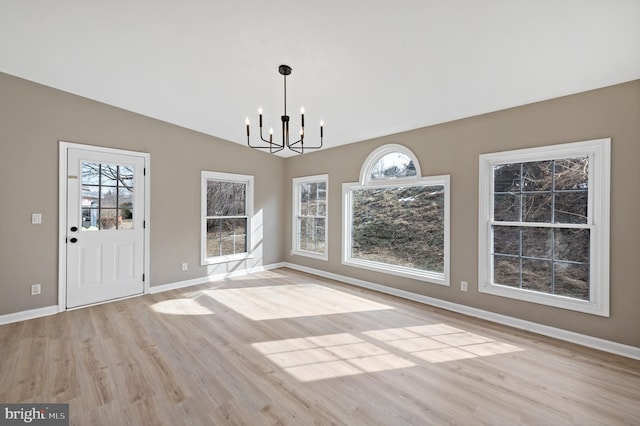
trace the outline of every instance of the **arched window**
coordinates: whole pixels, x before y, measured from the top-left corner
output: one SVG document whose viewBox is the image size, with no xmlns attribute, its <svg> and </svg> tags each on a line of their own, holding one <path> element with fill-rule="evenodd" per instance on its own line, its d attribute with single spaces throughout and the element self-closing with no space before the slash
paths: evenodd
<svg viewBox="0 0 640 426">
<path fill-rule="evenodd" d="M 421 280 L 449 286 L 449 175 L 422 177 L 420 166 L 414 153 L 402 145 L 390 144 L 375 149 L 363 163 L 359 183 L 343 183 L 343 233 L 343 264 Z"/>
<path fill-rule="evenodd" d="M 361 170 L 361 174 L 360 183 L 367 184 L 372 181 L 388 180 L 393 179 L 411 179 L 415 180 L 421 174 L 418 163 L 413 153 L 405 147 L 395 144 L 389 144 L 381 147 L 373 151 L 365 161 Z"/>
</svg>

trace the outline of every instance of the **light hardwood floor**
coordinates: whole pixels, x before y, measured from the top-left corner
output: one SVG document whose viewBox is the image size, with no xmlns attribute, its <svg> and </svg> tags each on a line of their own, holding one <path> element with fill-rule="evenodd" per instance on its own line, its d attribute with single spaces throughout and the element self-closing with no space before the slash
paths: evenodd
<svg viewBox="0 0 640 426">
<path fill-rule="evenodd" d="M 69 402 L 72 425 L 299 425 L 322 424 L 380 425 L 480 424 L 497 425 L 592 425 L 640 424 L 640 362 L 494 324 L 397 298 L 281 268 L 256 275 L 100 305 L 0 327 L 0 402 Z"/>
</svg>

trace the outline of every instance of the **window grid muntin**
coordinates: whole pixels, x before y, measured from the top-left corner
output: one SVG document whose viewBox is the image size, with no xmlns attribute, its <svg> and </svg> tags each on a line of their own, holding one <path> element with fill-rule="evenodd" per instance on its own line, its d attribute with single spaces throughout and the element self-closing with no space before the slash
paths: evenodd
<svg viewBox="0 0 640 426">
<path fill-rule="evenodd" d="M 88 207 L 80 206 L 80 217 L 84 219 L 84 210 L 88 211 L 90 216 L 95 210 L 97 219 L 96 226 L 98 231 L 117 230 L 129 230 L 133 229 L 133 216 L 135 212 L 133 202 L 130 208 L 120 206 L 120 190 L 125 189 L 133 192 L 134 186 L 135 166 L 107 163 L 86 162 L 82 161 L 80 166 L 81 170 L 80 195 L 81 199 L 85 198 L 84 192 L 86 188 L 97 188 L 96 194 L 97 202 L 97 207 L 90 206 Z M 110 188 L 115 189 L 115 205 L 112 207 L 103 207 L 103 188 Z M 97 181 L 85 182 L 85 165 L 90 166 L 97 166 Z M 114 212 L 114 226 L 110 228 L 105 228 L 103 221 L 103 212 L 106 213 L 105 211 Z M 116 178 L 106 178 L 114 183 L 103 183 L 105 174 L 102 169 L 106 166 L 110 169 L 115 166 Z M 122 217 L 122 212 L 127 210 L 131 211 L 131 217 L 130 221 L 120 223 L 117 218 Z M 121 169 L 125 168 L 132 174 L 130 178 L 122 178 Z M 93 231 L 90 227 L 86 229 L 83 223 L 80 227 L 80 231 Z M 124 180 L 131 180 L 131 185 L 125 184 Z"/>
<path fill-rule="evenodd" d="M 583 262 L 555 259 L 555 248 L 556 229 L 587 229 L 589 233 L 589 247 L 593 236 L 591 193 L 591 172 L 592 156 L 588 155 L 578 156 L 562 157 L 515 162 L 504 161 L 492 163 L 491 190 L 491 216 L 490 227 L 491 257 L 491 283 L 528 291 L 532 290 L 523 287 L 523 260 L 532 260 L 550 262 L 551 266 L 551 292 L 546 294 L 562 297 L 571 297 L 562 295 L 556 294 L 556 264 L 567 264 L 584 265 L 591 269 L 591 250 L 587 250 L 589 257 L 587 261 Z M 556 223 L 556 195 L 565 193 L 587 193 L 587 202 L 585 223 Z M 589 172 L 586 189 L 556 189 L 557 161 L 586 160 Z M 552 229 L 550 242 L 551 254 L 550 259 L 527 256 L 523 256 L 523 231 L 524 227 L 536 227 Z M 544 191 L 526 191 L 524 179 L 525 175 L 524 170 L 526 164 L 543 162 L 552 161 L 551 182 L 551 189 Z M 524 196 L 529 194 L 549 194 L 551 199 L 550 211 L 551 215 L 550 222 L 524 222 Z M 519 255 L 498 253 L 494 251 L 495 237 L 494 230 L 496 226 L 518 227 L 519 241 Z M 518 191 L 495 191 L 495 172 L 498 165 L 519 164 L 519 174 Z M 518 259 L 518 280 L 517 287 L 506 284 L 495 282 L 495 262 L 496 256 Z M 495 195 L 516 195 L 518 199 L 518 221 L 507 221 L 495 220 Z M 587 274 L 587 295 L 586 300 L 590 300 L 592 296 L 591 274 Z M 573 298 L 577 300 L 584 300 L 586 299 Z"/>
<path fill-rule="evenodd" d="M 293 232 L 292 253 L 317 258 L 327 259 L 328 241 L 328 175 L 313 176 L 293 178 L 295 227 Z M 316 214 L 302 214 L 303 199 L 303 187 L 309 187 L 315 184 L 316 186 L 315 213 L 321 211 L 320 206 L 323 206 L 324 215 Z M 319 221 L 324 220 L 324 232 L 319 233 L 315 232 L 312 239 L 314 247 L 317 249 L 322 244 L 322 250 L 310 250 L 309 245 L 310 239 L 306 239 L 304 245 L 302 239 L 302 221 L 305 219 L 312 219 L 316 230 L 323 228 L 318 225 Z M 320 191 L 324 191 L 324 198 L 320 200 L 317 196 Z M 310 212 L 308 199 L 306 212 Z M 309 230 L 303 235 L 309 235 Z M 323 185 L 323 190 L 319 187 Z"/>
<path fill-rule="evenodd" d="M 218 257 L 248 253 L 249 216 L 247 214 L 243 215 L 231 215 L 227 216 L 219 215 L 205 215 L 205 236 L 207 243 L 205 246 L 206 250 L 205 254 L 207 258 Z M 246 233 L 239 236 L 244 235 L 244 242 L 245 250 L 240 252 L 236 251 L 236 241 L 235 226 L 233 230 L 233 253 L 227 254 L 220 253 L 216 255 L 210 255 L 208 245 L 208 236 L 209 232 L 206 225 L 207 225 L 209 220 L 217 220 L 220 224 L 220 229 L 218 232 L 220 244 L 220 250 L 222 250 L 222 243 L 223 233 L 221 226 L 223 220 L 233 220 L 236 219 L 244 219 Z M 225 184 L 231 184 L 235 195 L 235 193 L 237 184 L 244 184 L 244 209 L 245 213 L 248 212 L 247 192 L 248 188 L 248 182 L 247 182 L 210 178 L 205 179 L 206 190 L 210 181 Z M 215 205 L 214 200 L 209 200 L 209 195 L 207 190 L 207 211 L 209 205 Z"/>
<path fill-rule="evenodd" d="M 492 261 L 491 280 L 494 284 L 507 286 L 513 288 L 517 288 L 525 290 L 530 290 L 523 286 L 523 260 L 533 260 L 551 263 L 551 290 L 548 294 L 559 296 L 564 296 L 556 292 L 556 265 L 561 264 L 569 264 L 585 266 L 591 268 L 590 250 L 587 251 L 588 256 L 588 260 L 584 262 L 562 259 L 556 259 L 556 229 L 571 229 L 573 228 L 555 227 L 548 227 L 551 231 L 550 249 L 551 253 L 549 258 L 523 255 L 523 244 L 524 240 L 523 235 L 523 231 L 527 226 L 523 224 L 519 225 L 518 234 L 518 255 L 513 254 L 496 252 L 493 248 L 495 243 L 494 234 L 495 226 L 513 227 L 513 225 L 506 225 L 494 222 L 491 226 L 491 234 L 492 248 L 491 253 Z M 501 257 L 518 259 L 519 268 L 518 271 L 518 282 L 516 286 L 505 283 L 498 283 L 495 279 L 495 268 L 493 267 L 496 257 Z M 591 297 L 591 284 L 588 276 L 586 301 Z M 589 231 L 589 244 L 590 246 L 592 236 L 590 227 L 575 227 L 572 229 L 585 229 Z M 535 226 L 541 228 L 548 228 L 544 226 Z"/>
</svg>

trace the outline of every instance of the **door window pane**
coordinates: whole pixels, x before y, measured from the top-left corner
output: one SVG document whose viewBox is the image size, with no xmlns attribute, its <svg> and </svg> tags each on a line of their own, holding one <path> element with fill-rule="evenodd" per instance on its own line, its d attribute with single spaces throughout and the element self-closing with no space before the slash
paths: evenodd
<svg viewBox="0 0 640 426">
<path fill-rule="evenodd" d="M 100 224 L 99 229 L 102 230 L 106 230 L 117 229 L 117 222 L 116 209 L 110 209 L 104 208 L 106 209 L 100 209 L 99 214 L 100 214 L 99 223 Z"/>
<path fill-rule="evenodd" d="M 100 171 L 100 182 L 102 186 L 117 186 L 118 182 L 118 166 L 111 164 L 101 164 Z"/>
<path fill-rule="evenodd" d="M 83 162 L 81 166 L 82 176 L 81 231 L 111 230 L 122 229 L 133 229 L 134 207 L 133 185 L 135 172 L 134 167 L 122 165 L 101 163 Z"/>
<path fill-rule="evenodd" d="M 117 205 L 117 189 L 112 187 L 101 187 L 100 196 L 100 208 L 115 208 Z"/>
</svg>

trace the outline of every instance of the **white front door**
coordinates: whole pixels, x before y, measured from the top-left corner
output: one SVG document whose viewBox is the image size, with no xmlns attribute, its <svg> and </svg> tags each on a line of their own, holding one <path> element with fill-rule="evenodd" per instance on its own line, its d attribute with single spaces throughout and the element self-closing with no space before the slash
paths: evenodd
<svg viewBox="0 0 640 426">
<path fill-rule="evenodd" d="M 66 287 L 66 307 L 70 308 L 143 293 L 144 253 L 144 228 L 145 186 L 144 181 L 145 157 L 141 156 L 68 148 L 67 153 Z"/>
</svg>

